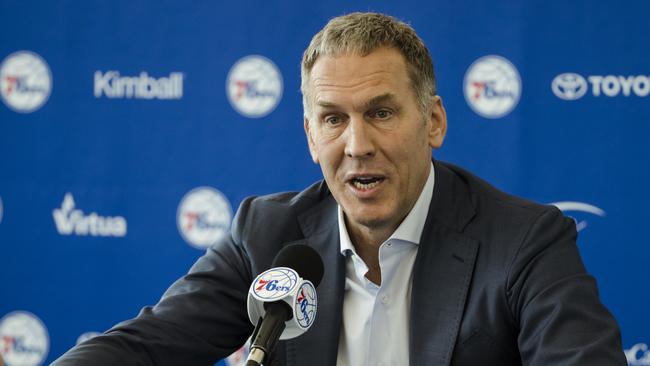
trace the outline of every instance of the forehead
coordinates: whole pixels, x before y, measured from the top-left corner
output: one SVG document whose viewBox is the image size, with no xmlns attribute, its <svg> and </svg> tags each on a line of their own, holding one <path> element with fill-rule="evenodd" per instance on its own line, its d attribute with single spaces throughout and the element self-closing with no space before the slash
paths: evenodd
<svg viewBox="0 0 650 366">
<path fill-rule="evenodd" d="M 406 64 L 403 56 L 397 50 L 390 48 L 380 48 L 365 56 L 349 54 L 333 57 L 327 56 L 319 58 L 312 69 L 310 80 L 310 85 L 312 92 L 312 97 L 316 104 L 320 102 L 337 102 L 337 99 L 353 97 L 360 98 L 371 98 L 377 95 L 389 93 L 399 97 L 403 93 L 408 93 L 410 85 Z"/>
</svg>

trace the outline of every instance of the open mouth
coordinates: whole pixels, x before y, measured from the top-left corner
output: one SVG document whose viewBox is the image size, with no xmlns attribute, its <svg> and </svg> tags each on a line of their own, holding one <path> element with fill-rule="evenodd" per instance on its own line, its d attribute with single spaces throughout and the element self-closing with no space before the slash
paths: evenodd
<svg viewBox="0 0 650 366">
<path fill-rule="evenodd" d="M 351 178 L 349 182 L 357 189 L 362 190 L 368 190 L 374 188 L 380 184 L 384 179 L 383 177 L 367 176 L 363 176 Z"/>
</svg>

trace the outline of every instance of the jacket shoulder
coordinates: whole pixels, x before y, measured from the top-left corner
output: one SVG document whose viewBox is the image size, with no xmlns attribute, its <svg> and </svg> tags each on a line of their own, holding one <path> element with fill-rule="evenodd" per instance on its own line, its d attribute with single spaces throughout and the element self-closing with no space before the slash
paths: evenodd
<svg viewBox="0 0 650 366">
<path fill-rule="evenodd" d="M 259 258 L 263 259 L 262 267 L 267 265 L 266 260 L 270 261 L 284 244 L 303 239 L 304 235 L 299 220 L 300 216 L 324 200 L 329 194 L 325 182 L 317 182 L 300 192 L 284 192 L 258 196 L 251 196 L 244 199 L 240 205 L 232 222 L 231 233 L 233 241 L 237 246 L 241 246 L 254 262 Z M 254 268 L 257 263 L 252 263 Z"/>
<path fill-rule="evenodd" d="M 329 193 L 326 185 L 323 180 L 314 183 L 302 191 L 281 192 L 265 195 L 247 197 L 242 203 L 238 211 L 244 209 L 248 212 L 258 212 L 264 214 L 271 212 L 277 215 L 290 214 L 295 215 L 299 215 L 324 199 Z"/>
<path fill-rule="evenodd" d="M 477 176 L 453 165 L 446 164 L 441 168 L 450 170 L 454 187 L 463 187 L 453 190 L 460 195 L 463 191 L 467 198 L 464 202 L 471 201 L 473 213 L 472 217 L 462 231 L 466 235 L 480 242 L 483 258 L 495 268 L 510 268 L 513 262 L 527 250 L 534 252 L 542 252 L 552 246 L 558 236 L 572 238 L 574 247 L 576 234 L 574 220 L 564 216 L 562 212 L 556 207 L 551 205 L 545 205 L 501 191 Z"/>
<path fill-rule="evenodd" d="M 442 165 L 452 171 L 466 186 L 478 216 L 487 215 L 493 220 L 498 221 L 506 221 L 523 218 L 534 219 L 545 213 L 552 215 L 562 216 L 561 212 L 556 206 L 542 204 L 531 200 L 507 193 L 495 187 L 481 178 L 457 166 L 447 163 L 442 163 Z"/>
</svg>

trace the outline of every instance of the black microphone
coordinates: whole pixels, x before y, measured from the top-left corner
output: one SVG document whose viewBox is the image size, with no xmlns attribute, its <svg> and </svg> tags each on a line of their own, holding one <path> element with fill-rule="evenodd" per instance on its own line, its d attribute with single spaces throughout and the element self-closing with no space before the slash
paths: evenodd
<svg viewBox="0 0 650 366">
<path fill-rule="evenodd" d="M 324 270 L 322 261 L 318 253 L 309 246 L 298 244 L 292 244 L 281 249 L 273 260 L 272 268 L 260 274 L 253 282 L 250 288 L 247 306 L 250 320 L 256 327 L 253 333 L 251 346 L 246 366 L 259 366 L 265 362 L 275 347 L 279 339 L 288 339 L 296 337 L 306 332 L 313 323 L 316 313 L 317 300 L 315 288 L 321 281 Z"/>
</svg>

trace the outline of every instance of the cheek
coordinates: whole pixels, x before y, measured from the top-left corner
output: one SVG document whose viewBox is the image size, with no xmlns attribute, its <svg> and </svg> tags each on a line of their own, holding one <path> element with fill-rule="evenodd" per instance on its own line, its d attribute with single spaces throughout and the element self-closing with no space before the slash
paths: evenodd
<svg viewBox="0 0 650 366">
<path fill-rule="evenodd" d="M 428 132 L 425 128 L 422 128 L 417 130 L 407 138 L 408 141 L 403 142 L 409 149 L 411 154 L 418 156 L 431 148 L 429 139 Z"/>
<path fill-rule="evenodd" d="M 422 136 L 405 135 L 401 135 L 392 139 L 393 150 L 398 157 L 403 161 L 407 163 L 411 162 L 416 154 L 422 147 Z"/>
<path fill-rule="evenodd" d="M 326 142 L 322 141 L 322 140 L 316 143 L 316 148 L 318 156 L 319 163 L 324 174 L 329 176 L 333 175 L 339 166 L 341 161 L 343 152 L 342 148 L 339 148 L 337 144 L 331 141 Z"/>
<path fill-rule="evenodd" d="M 423 131 L 417 131 L 420 133 L 402 135 L 391 140 L 392 154 L 389 152 L 386 153 L 392 156 L 390 158 L 401 172 L 402 179 L 407 180 L 404 182 L 407 186 L 412 174 L 416 174 L 422 164 L 428 164 L 431 158 L 429 143 Z"/>
</svg>

